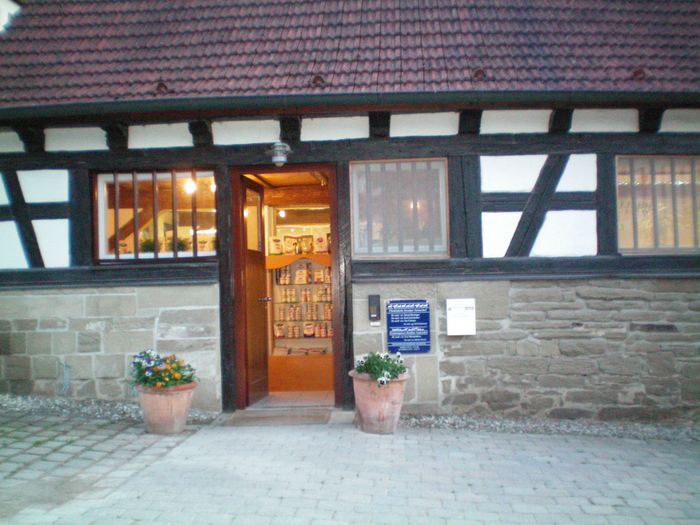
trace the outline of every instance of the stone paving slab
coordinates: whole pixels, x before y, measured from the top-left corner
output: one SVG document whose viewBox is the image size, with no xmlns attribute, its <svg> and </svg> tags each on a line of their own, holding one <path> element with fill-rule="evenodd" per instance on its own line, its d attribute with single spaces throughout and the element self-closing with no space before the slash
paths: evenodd
<svg viewBox="0 0 700 525">
<path fill-rule="evenodd" d="M 503 434 L 459 430 L 401 429 L 394 437 L 363 434 L 348 423 L 290 426 L 210 426 L 175 437 L 147 435 L 139 425 L 68 419 L 0 415 L 0 465 L 12 465 L 0 471 L 0 522 L 14 525 L 43 524 L 59 525 L 208 524 L 216 525 L 435 524 L 510 523 L 685 525 L 700 523 L 700 443 L 567 436 Z"/>
</svg>

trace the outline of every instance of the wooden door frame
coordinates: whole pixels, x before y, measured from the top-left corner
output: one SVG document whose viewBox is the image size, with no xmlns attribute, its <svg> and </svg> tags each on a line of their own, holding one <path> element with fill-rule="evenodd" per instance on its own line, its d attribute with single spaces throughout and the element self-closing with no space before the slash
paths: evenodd
<svg viewBox="0 0 700 525">
<path fill-rule="evenodd" d="M 345 261 L 340 252 L 340 241 L 337 174 L 337 165 L 328 163 L 287 164 L 281 167 L 270 165 L 236 166 L 230 168 L 232 202 L 231 217 L 232 243 L 230 247 L 234 296 L 233 315 L 233 351 L 235 390 L 235 407 L 241 409 L 248 405 L 247 378 L 247 363 L 245 348 L 246 341 L 244 289 L 245 255 L 243 212 L 245 193 L 242 178 L 244 174 L 271 173 L 281 173 L 312 170 L 321 172 L 326 176 L 328 181 L 331 236 L 332 291 L 333 295 L 333 366 L 335 405 L 339 407 L 343 405 L 346 395 L 345 389 L 348 382 L 344 380 L 348 372 L 343 345 L 346 339 L 344 318 L 346 308 L 345 283 L 341 278 L 341 266 Z"/>
</svg>

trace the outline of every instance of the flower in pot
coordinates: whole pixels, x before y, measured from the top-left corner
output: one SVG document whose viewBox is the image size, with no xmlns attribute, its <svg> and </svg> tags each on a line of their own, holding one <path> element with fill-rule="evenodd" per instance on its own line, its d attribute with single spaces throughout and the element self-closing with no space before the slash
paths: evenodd
<svg viewBox="0 0 700 525">
<path fill-rule="evenodd" d="M 148 432 L 158 434 L 175 434 L 184 430 L 194 391 L 197 385 L 194 368 L 174 355 L 163 357 L 151 349 L 147 349 L 134 356 L 132 363 L 133 380 L 139 395 L 139 401 L 143 411 L 145 424 Z"/>
<path fill-rule="evenodd" d="M 405 386 L 409 376 L 400 352 L 393 356 L 387 353 L 372 353 L 357 357 L 355 369 L 351 370 L 349 374 L 353 379 L 356 409 L 356 423 L 363 432 L 382 434 L 390 434 L 395 432 L 403 401 Z"/>
</svg>

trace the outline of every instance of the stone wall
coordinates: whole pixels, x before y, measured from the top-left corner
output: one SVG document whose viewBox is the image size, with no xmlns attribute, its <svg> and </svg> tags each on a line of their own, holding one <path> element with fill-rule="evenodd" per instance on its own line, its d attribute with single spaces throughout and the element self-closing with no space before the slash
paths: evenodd
<svg viewBox="0 0 700 525">
<path fill-rule="evenodd" d="M 132 398 L 135 394 L 129 382 L 129 363 L 133 354 L 151 347 L 162 354 L 173 353 L 191 363 L 196 369 L 200 384 L 194 394 L 193 407 L 219 411 L 221 407 L 220 341 L 218 285 L 18 291 L 0 292 L 0 391 L 25 394 L 58 395 L 84 398 L 117 399 Z"/>
<path fill-rule="evenodd" d="M 601 280 L 459 282 L 398 284 L 354 284 L 354 354 L 386 348 L 386 327 L 384 318 L 381 327 L 370 327 L 367 320 L 367 294 L 379 293 L 382 299 L 428 299 L 431 303 L 431 353 L 411 356 L 408 360 L 413 376 L 406 395 L 406 411 L 427 412 L 543 416 L 563 418 L 585 417 L 603 419 L 700 419 L 700 281 L 689 279 Z M 445 336 L 445 298 L 476 298 L 477 335 L 460 337 Z"/>
</svg>

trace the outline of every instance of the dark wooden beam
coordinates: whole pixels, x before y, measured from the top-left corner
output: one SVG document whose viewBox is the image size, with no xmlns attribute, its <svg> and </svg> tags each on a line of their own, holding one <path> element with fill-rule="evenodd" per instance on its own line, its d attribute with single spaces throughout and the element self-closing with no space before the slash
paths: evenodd
<svg viewBox="0 0 700 525">
<path fill-rule="evenodd" d="M 13 216 L 11 208 L 8 206 L 3 206 L 5 205 L 1 206 L 0 207 L 0 221 L 2 221 L 13 220 Z"/>
<path fill-rule="evenodd" d="M 616 278 L 687 277 L 700 278 L 700 258 L 695 255 L 659 256 L 611 256 L 592 257 L 525 257 L 433 260 L 415 261 L 394 260 L 390 261 L 353 261 L 352 266 L 352 282 L 399 282 L 489 280 L 575 279 L 594 278 L 603 276 Z"/>
<path fill-rule="evenodd" d="M 128 126 L 120 123 L 116 123 L 103 127 L 107 135 L 107 144 L 110 150 L 116 152 L 123 152 L 128 150 Z"/>
<path fill-rule="evenodd" d="M 301 129 L 301 118 L 297 116 L 286 116 L 280 118 L 280 141 L 290 144 L 295 144 L 300 141 Z"/>
<path fill-rule="evenodd" d="M 210 120 L 198 120 L 189 122 L 188 127 L 193 139 L 193 143 L 195 147 L 207 147 L 213 145 L 213 137 Z"/>
<path fill-rule="evenodd" d="M 219 295 L 220 322 L 221 344 L 220 353 L 222 376 L 222 402 L 224 410 L 234 410 L 236 399 L 236 375 L 235 362 L 236 342 L 234 336 L 234 300 L 233 270 L 230 247 L 232 243 L 231 220 L 230 213 L 216 213 Z M 232 195 L 231 190 L 231 177 L 228 169 L 224 164 L 215 168 L 214 172 L 215 182 L 217 187 L 215 196 L 217 210 L 226 210 L 230 212 Z"/>
<path fill-rule="evenodd" d="M 12 214 L 16 222 L 20 239 L 28 264 L 32 268 L 43 268 L 44 264 L 37 238 L 31 220 L 16 171 L 9 170 L 4 172 L 5 183 L 9 198 Z"/>
<path fill-rule="evenodd" d="M 88 171 L 83 169 L 77 169 L 70 172 L 70 234 L 71 266 L 88 266 L 92 265 L 93 249 L 92 198 L 90 177 Z"/>
<path fill-rule="evenodd" d="M 289 206 L 294 204 L 301 205 L 327 205 L 329 201 L 329 191 L 328 186 L 313 185 L 311 186 L 296 186 L 280 188 L 264 189 L 263 203 L 268 206 Z"/>
<path fill-rule="evenodd" d="M 462 170 L 464 174 L 464 187 L 466 219 L 467 252 L 468 258 L 481 257 L 483 252 L 482 239 L 482 206 L 481 201 L 483 196 L 481 190 L 480 160 L 478 156 L 473 155 L 462 157 Z"/>
<path fill-rule="evenodd" d="M 482 194 L 481 201 L 481 208 L 483 212 L 500 212 L 523 211 L 530 195 L 529 193 L 507 193 L 496 192 L 490 193 Z M 550 204 L 550 210 L 597 210 L 597 198 L 595 192 L 556 192 L 552 197 Z"/>
<path fill-rule="evenodd" d="M 662 117 L 664 112 L 664 108 L 644 108 L 639 110 L 639 129 L 640 133 L 651 134 L 658 132 L 661 124 Z"/>
<path fill-rule="evenodd" d="M 549 129 L 549 133 L 554 134 L 563 134 L 568 132 L 571 126 L 573 111 L 572 109 L 556 109 L 550 114 Z"/>
<path fill-rule="evenodd" d="M 597 229 L 598 255 L 613 255 L 618 253 L 617 242 L 616 176 L 615 169 L 615 156 L 610 154 L 598 154 L 597 159 L 597 187 L 596 191 L 597 211 Z"/>
<path fill-rule="evenodd" d="M 462 162 L 462 158 L 458 156 L 452 156 L 448 158 L 448 185 L 449 207 L 450 257 L 456 257 L 463 258 L 467 256 L 467 251 L 466 202 L 464 176 Z"/>
<path fill-rule="evenodd" d="M 41 153 L 45 151 L 45 138 L 44 129 L 39 127 L 17 127 L 13 129 L 17 133 L 24 145 L 25 151 L 28 153 Z"/>
<path fill-rule="evenodd" d="M 350 204 L 350 173 L 349 162 L 341 162 L 337 164 L 335 188 L 337 207 L 337 232 L 336 232 L 338 252 L 338 277 L 339 308 L 338 317 L 341 321 L 342 343 L 337 351 L 341 352 L 346 373 L 342 374 L 338 377 L 339 368 L 334 367 L 334 375 L 336 394 L 336 405 L 348 409 L 354 407 L 354 397 L 352 381 L 346 372 L 354 368 L 353 329 L 352 279 L 351 262 L 351 227 Z"/>
<path fill-rule="evenodd" d="M 543 223 L 546 213 L 549 209 L 551 200 L 568 161 L 568 155 L 549 155 L 541 171 L 524 209 L 512 239 L 506 253 L 506 257 L 521 257 L 528 256 Z"/>
<path fill-rule="evenodd" d="M 26 204 L 27 212 L 31 220 L 44 219 L 68 219 L 71 215 L 71 208 L 69 203 L 35 203 L 33 204 Z"/>
<path fill-rule="evenodd" d="M 470 135 L 478 134 L 480 131 L 482 112 L 482 110 L 461 110 L 459 118 L 459 124 L 458 133 L 461 135 L 469 134 Z"/>
<path fill-rule="evenodd" d="M 391 116 L 390 112 L 369 112 L 369 118 L 370 138 L 380 139 L 387 138 L 390 136 L 390 122 Z"/>
</svg>

